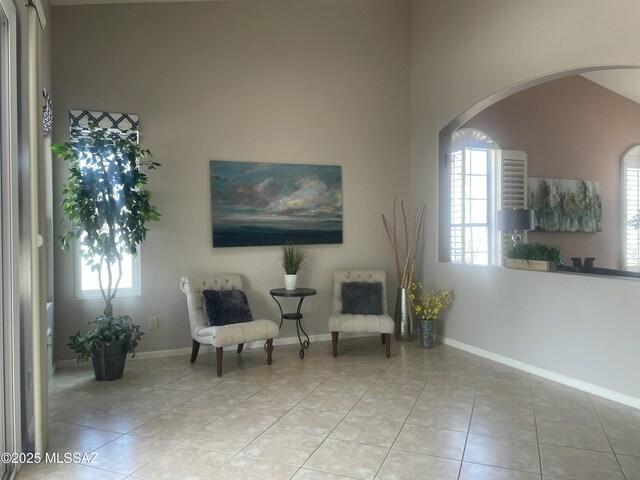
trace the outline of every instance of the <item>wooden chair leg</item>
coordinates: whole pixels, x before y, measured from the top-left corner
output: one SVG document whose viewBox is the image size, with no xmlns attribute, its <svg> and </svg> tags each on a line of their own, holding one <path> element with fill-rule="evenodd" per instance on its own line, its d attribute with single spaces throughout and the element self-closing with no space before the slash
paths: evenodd
<svg viewBox="0 0 640 480">
<path fill-rule="evenodd" d="M 216 347 L 217 372 L 217 376 L 221 378 L 222 372 L 222 365 L 223 351 L 223 347 Z"/>
<path fill-rule="evenodd" d="M 190 362 L 194 363 L 197 357 L 199 352 L 200 344 L 197 340 L 192 340 L 192 350 Z"/>
<path fill-rule="evenodd" d="M 333 356 L 334 358 L 337 357 L 337 348 L 338 336 L 339 332 L 331 332 L 332 336 L 332 340 Z"/>
<path fill-rule="evenodd" d="M 274 339 L 267 339 L 267 361 L 268 365 L 271 365 L 272 363 L 273 340 Z"/>
<path fill-rule="evenodd" d="M 381 334 L 381 342 L 384 346 L 385 342 L 385 334 Z"/>
<path fill-rule="evenodd" d="M 237 351 L 238 355 L 239 354 L 242 352 L 244 345 L 244 343 L 240 343 L 242 344 L 238 344 Z"/>
<path fill-rule="evenodd" d="M 390 358 L 390 334 L 384 334 L 385 340 L 386 359 Z"/>
</svg>

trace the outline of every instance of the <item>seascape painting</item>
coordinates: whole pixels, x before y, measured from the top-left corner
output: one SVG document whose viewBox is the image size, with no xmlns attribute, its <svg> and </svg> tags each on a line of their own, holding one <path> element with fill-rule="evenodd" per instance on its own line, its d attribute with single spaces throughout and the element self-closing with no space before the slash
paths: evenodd
<svg viewBox="0 0 640 480">
<path fill-rule="evenodd" d="M 225 247 L 279 245 L 289 242 L 300 244 L 333 244 L 342 243 L 342 195 L 341 166 L 221 161 L 210 161 L 213 247 Z"/>
<path fill-rule="evenodd" d="M 534 230 L 549 232 L 601 232 L 602 204 L 599 182 L 595 181 L 528 177 L 528 207 L 534 210 L 535 224 Z"/>
</svg>

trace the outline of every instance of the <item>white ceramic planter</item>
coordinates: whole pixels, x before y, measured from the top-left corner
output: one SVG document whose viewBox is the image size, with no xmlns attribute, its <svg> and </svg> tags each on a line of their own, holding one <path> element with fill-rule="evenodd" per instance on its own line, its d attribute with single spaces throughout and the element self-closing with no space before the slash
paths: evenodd
<svg viewBox="0 0 640 480">
<path fill-rule="evenodd" d="M 296 288 L 296 284 L 297 276 L 296 274 L 292 275 L 286 274 L 284 275 L 285 285 L 285 289 L 288 290 L 295 290 Z"/>
</svg>

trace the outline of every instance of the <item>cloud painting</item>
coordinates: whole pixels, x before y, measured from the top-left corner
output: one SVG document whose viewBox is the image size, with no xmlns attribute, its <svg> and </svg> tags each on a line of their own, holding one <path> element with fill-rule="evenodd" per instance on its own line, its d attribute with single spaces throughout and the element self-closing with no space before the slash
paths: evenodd
<svg viewBox="0 0 640 480">
<path fill-rule="evenodd" d="M 214 247 L 280 245 L 287 241 L 303 244 L 325 244 L 342 243 L 342 201 L 341 166 L 333 166 L 219 161 L 215 160 L 210 162 L 212 201 L 212 230 Z"/>
</svg>

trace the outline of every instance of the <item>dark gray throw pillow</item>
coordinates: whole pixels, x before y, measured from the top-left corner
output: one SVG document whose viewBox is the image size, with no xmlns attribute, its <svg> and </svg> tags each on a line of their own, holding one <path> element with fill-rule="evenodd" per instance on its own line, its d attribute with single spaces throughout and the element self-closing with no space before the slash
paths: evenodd
<svg viewBox="0 0 640 480">
<path fill-rule="evenodd" d="M 383 315 L 382 300 L 382 282 L 346 282 L 341 285 L 342 307 L 341 314 Z"/>
<path fill-rule="evenodd" d="M 235 289 L 229 290 L 205 290 L 202 292 L 204 299 L 210 326 L 220 326 L 253 321 L 253 317 L 249 307 L 247 296 L 242 290 Z"/>
</svg>

